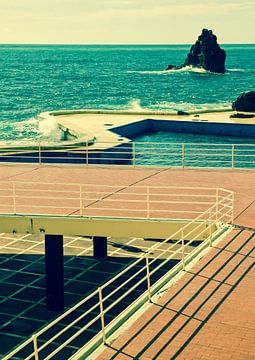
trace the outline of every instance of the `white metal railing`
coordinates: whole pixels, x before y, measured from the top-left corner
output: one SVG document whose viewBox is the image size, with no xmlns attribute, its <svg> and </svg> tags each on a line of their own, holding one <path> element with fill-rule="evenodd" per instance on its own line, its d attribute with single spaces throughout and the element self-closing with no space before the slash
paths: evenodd
<svg viewBox="0 0 255 360">
<path fill-rule="evenodd" d="M 96 141 L 93 143 L 82 143 L 78 145 L 70 142 L 58 144 L 50 146 L 41 142 L 33 145 L 11 146 L 0 146 L 0 162 L 17 162 L 47 164 L 70 164 L 97 165 L 106 165 L 157 166 L 175 166 L 184 168 L 189 167 L 215 167 L 238 168 L 255 168 L 255 144 L 201 143 L 180 143 L 158 142 L 102 142 Z"/>
<path fill-rule="evenodd" d="M 189 251 L 191 245 L 200 238 L 204 239 L 201 245 L 212 246 L 215 231 L 220 224 L 233 221 L 233 192 L 223 189 L 216 189 L 216 196 L 213 202 L 200 214 L 188 222 L 182 227 L 168 236 L 165 240 L 150 247 L 147 252 L 111 279 L 56 319 L 34 334 L 28 339 L 7 355 L 3 357 L 3 360 L 7 360 L 19 355 L 22 350 L 28 350 L 28 346 L 33 347 L 27 355 L 22 357 L 23 360 L 39 359 L 43 351 L 48 350 L 48 354 L 43 356 L 43 360 L 48 360 L 72 343 L 77 337 L 83 333 L 99 320 L 101 325 L 101 330 L 88 342 L 91 344 L 96 341 L 100 344 L 106 343 L 109 334 L 113 332 L 113 324 L 116 319 L 110 322 L 106 323 L 106 316 L 117 304 L 122 303 L 124 299 L 131 295 L 140 286 L 145 284 L 145 290 L 142 295 L 134 300 L 136 302 L 142 299 L 148 302 L 156 291 L 158 291 L 161 280 L 157 279 L 153 282 L 153 275 L 158 274 L 158 271 L 170 261 L 174 259 L 181 260 L 169 271 L 177 271 L 180 267 L 184 269 L 194 255 L 198 248 Z M 42 341 L 41 337 L 49 330 L 53 331 L 56 326 L 69 315 L 74 313 L 81 308 L 80 315 L 69 322 L 62 330 L 56 329 L 56 333 L 47 340 Z M 58 338 L 70 329 L 74 329 L 74 326 L 79 326 L 73 334 L 69 336 L 63 341 L 57 342 Z M 95 314 L 85 325 L 80 322 L 90 314 Z M 127 306 L 117 317 L 127 313 L 130 309 L 131 300 Z M 94 302 L 87 310 L 84 310 L 84 305 L 88 304 L 93 298 Z M 161 250 L 159 255 L 152 256 L 152 253 L 156 253 L 156 250 Z M 118 287 L 114 288 L 113 284 L 119 280 Z M 55 345 L 54 349 L 48 347 Z M 173 242 L 168 241 L 178 238 Z"/>
<path fill-rule="evenodd" d="M 103 185 L 72 183 L 59 183 L 8 181 L 0 181 L 0 213 L 46 215 L 85 216 L 115 217 L 122 218 L 157 219 L 173 218 L 184 219 L 191 219 L 201 214 L 209 207 L 216 203 L 218 204 L 222 198 L 225 198 L 227 193 L 230 196 L 229 205 L 225 202 L 223 206 L 231 208 L 232 192 L 221 188 L 189 187 L 138 185 L 127 186 L 119 185 Z M 217 209 L 220 213 L 221 208 Z"/>
</svg>

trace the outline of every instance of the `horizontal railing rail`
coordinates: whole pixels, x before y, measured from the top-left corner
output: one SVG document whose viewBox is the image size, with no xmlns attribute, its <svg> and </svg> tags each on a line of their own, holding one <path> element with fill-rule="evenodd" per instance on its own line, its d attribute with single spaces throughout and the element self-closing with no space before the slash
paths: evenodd
<svg viewBox="0 0 255 360">
<path fill-rule="evenodd" d="M 59 164 L 102 165 L 156 166 L 197 167 L 216 167 L 239 168 L 255 168 L 255 144 L 243 143 L 230 144 L 224 143 L 188 143 L 154 142 L 108 142 L 94 140 L 96 142 L 77 145 L 68 142 L 65 147 L 65 142 L 50 147 L 42 142 L 33 145 L 25 144 L 18 146 L 0 146 L 0 163 L 9 162 L 18 163 Z"/>
<path fill-rule="evenodd" d="M 3 360 L 11 359 L 14 356 L 18 357 L 21 352 L 27 349 L 27 345 L 33 348 L 22 358 L 26 360 L 35 359 L 40 360 L 42 352 L 48 349 L 48 353 L 42 357 L 44 360 L 51 359 L 54 355 L 58 354 L 94 324 L 100 320 L 100 330 L 88 343 L 92 343 L 99 340 L 100 344 L 106 343 L 114 320 L 106 323 L 107 315 L 116 305 L 122 302 L 143 284 L 145 285 L 145 289 L 138 298 L 132 301 L 137 301 L 143 297 L 146 302 L 150 301 L 158 286 L 161 280 L 157 279 L 153 284 L 152 280 L 153 276 L 159 272 L 164 266 L 174 259 L 179 259 L 176 265 L 170 270 L 173 271 L 180 266 L 184 269 L 197 250 L 196 246 L 191 252 L 189 248 L 200 237 L 207 246 L 212 246 L 215 229 L 218 229 L 219 224 L 226 223 L 232 223 L 233 219 L 234 200 L 234 196 L 233 192 L 221 188 L 215 189 L 211 188 L 215 194 L 213 203 L 197 216 L 192 219 L 179 229 L 175 231 L 164 240 L 148 248 L 147 252 L 143 254 L 115 276 L 63 314 L 34 334 L 27 340 L 3 358 Z M 49 330 L 51 330 L 70 314 L 74 314 L 78 309 L 82 309 L 79 316 L 72 320 L 62 329 L 56 331 L 56 333 L 42 343 L 41 337 Z M 75 326 L 78 327 L 74 333 L 66 337 L 64 341 L 57 343 L 57 339 L 62 335 Z M 93 313 L 93 318 L 87 321 L 85 325 L 80 322 Z M 84 304 L 94 301 L 85 311 Z M 118 316 L 125 313 L 131 305 L 128 305 Z M 116 288 L 112 285 L 121 279 Z M 55 344 L 55 350 L 50 348 L 51 344 Z M 159 250 L 159 254 L 151 255 Z M 192 189 L 185 187 L 186 191 Z M 204 192 L 207 188 L 201 188 Z"/>
<path fill-rule="evenodd" d="M 59 215 L 72 216 L 84 216 L 151 219 L 191 219 L 202 213 L 210 206 L 219 201 L 223 198 L 227 199 L 228 194 L 227 190 L 216 188 L 194 187 L 158 186 L 148 185 L 134 185 L 130 186 L 116 185 L 100 185 L 76 183 L 27 182 L 17 181 L 0 181 L 0 213 L 9 214 Z"/>
</svg>

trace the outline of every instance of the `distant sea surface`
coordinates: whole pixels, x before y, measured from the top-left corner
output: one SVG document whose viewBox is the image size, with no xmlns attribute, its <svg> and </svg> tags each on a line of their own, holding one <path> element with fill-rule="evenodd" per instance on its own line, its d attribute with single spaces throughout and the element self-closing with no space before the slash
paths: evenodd
<svg viewBox="0 0 255 360">
<path fill-rule="evenodd" d="M 26 140 L 43 138 L 47 139 L 55 137 L 54 129 L 48 129 L 40 125 L 36 117 L 40 112 L 61 109 L 87 109 L 180 110 L 226 108 L 231 106 L 232 101 L 243 91 L 255 90 L 255 45 L 221 45 L 225 50 L 227 54 L 226 66 L 227 70 L 225 74 L 213 74 L 202 70 L 186 68 L 178 71 L 165 71 L 168 64 L 182 64 L 190 48 L 190 45 L 101 45 L 67 46 L 59 45 L 0 45 L 0 128 L 1 140 Z"/>
</svg>

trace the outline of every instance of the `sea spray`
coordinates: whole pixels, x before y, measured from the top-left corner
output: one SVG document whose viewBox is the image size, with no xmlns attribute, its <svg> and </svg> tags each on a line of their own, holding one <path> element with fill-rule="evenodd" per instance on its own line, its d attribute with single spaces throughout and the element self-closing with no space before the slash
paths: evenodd
<svg viewBox="0 0 255 360">
<path fill-rule="evenodd" d="M 142 111 L 143 109 L 141 105 L 141 100 L 139 99 L 135 99 L 131 100 L 128 104 L 128 106 L 129 110 L 136 111 Z"/>
<path fill-rule="evenodd" d="M 51 117 L 40 120 L 39 121 L 39 132 L 41 136 L 39 136 L 43 139 L 51 140 L 53 141 L 57 141 L 61 140 L 62 135 L 62 131 L 60 129 L 56 120 L 55 118 L 51 116 Z"/>
</svg>

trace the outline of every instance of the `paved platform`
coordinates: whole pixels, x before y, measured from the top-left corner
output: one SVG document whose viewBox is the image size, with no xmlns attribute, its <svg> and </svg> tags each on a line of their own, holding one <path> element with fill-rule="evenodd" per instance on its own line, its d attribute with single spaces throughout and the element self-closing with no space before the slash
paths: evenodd
<svg viewBox="0 0 255 360">
<path fill-rule="evenodd" d="M 44 237 L 28 234 L 0 234 L 0 358 L 41 328 L 51 322 L 63 312 L 56 312 L 45 309 L 45 266 Z M 157 244 L 157 240 L 150 239 L 146 240 L 139 238 L 108 238 L 108 259 L 98 259 L 93 256 L 93 243 L 92 238 L 64 236 L 64 270 L 65 306 L 64 311 L 66 311 L 128 266 L 149 249 L 152 245 Z M 53 359 L 65 360 L 82 345 L 100 331 L 100 323 L 98 321 L 62 351 Z M 58 324 L 39 338 L 41 344 L 49 337 L 63 328 L 76 318 L 81 315 L 86 306 L 91 306 L 91 303 L 84 305 L 58 323 Z M 107 313 L 106 322 L 110 321 L 144 291 L 144 283 L 134 291 L 120 304 Z M 49 350 L 60 345 L 64 338 L 79 330 L 81 323 L 79 322 L 76 326 L 72 326 L 65 334 L 54 342 L 48 350 L 42 351 L 41 355 L 43 359 Z M 177 254 L 174 260 L 162 268 L 159 275 L 153 277 L 152 282 L 158 280 L 158 276 L 163 276 L 180 258 L 181 254 Z M 159 256 L 158 264 L 167 256 L 163 252 L 170 245 L 166 244 L 160 249 L 154 251 L 151 257 Z M 97 316 L 97 308 L 83 320 L 90 320 Z M 116 282 L 111 285 L 110 290 L 115 288 L 120 284 Z M 14 359 L 24 359 L 22 352 Z M 126 274 L 117 280 L 124 282 L 126 278 Z M 193 250 L 191 245 L 187 250 L 188 252 Z M 177 246 L 170 251 L 176 251 Z"/>
<path fill-rule="evenodd" d="M 38 116 L 42 120 L 56 122 L 61 129 L 67 129 L 70 134 L 77 138 L 90 139 L 96 138 L 97 142 L 103 142 L 107 141 L 114 142 L 118 141 L 129 142 L 128 137 L 146 129 L 145 121 L 152 118 L 155 124 L 160 121 L 181 123 L 185 122 L 185 124 L 203 122 L 223 124 L 235 124 L 237 129 L 240 125 L 254 125 L 255 118 L 253 113 L 245 113 L 246 115 L 250 114 L 251 118 L 242 118 L 230 117 L 236 112 L 228 110 L 217 110 L 210 112 L 202 111 L 186 113 L 186 115 L 177 115 L 177 112 L 153 112 L 133 111 L 90 110 L 66 110 L 61 111 L 57 111 L 42 113 Z M 127 129 L 121 131 L 122 136 L 118 135 L 120 126 Z"/>
<path fill-rule="evenodd" d="M 25 181 L 36 182 L 67 183 L 109 185 L 121 185 L 122 189 L 128 188 L 133 185 L 172 186 L 186 186 L 221 187 L 235 192 L 235 210 L 234 223 L 238 225 L 252 227 L 254 226 L 255 210 L 255 194 L 254 190 L 255 178 L 255 170 L 249 170 L 208 169 L 182 169 L 172 168 L 118 167 L 105 167 L 67 166 L 62 165 L 58 166 L 44 165 L 39 166 L 27 165 L 9 165 L 0 165 L 0 180 L 9 181 L 24 181 L 24 189 L 28 190 Z"/>
<path fill-rule="evenodd" d="M 232 232 L 230 236 L 216 247 L 188 273 L 155 304 L 125 333 L 105 350 L 99 359 L 176 359 L 226 359 L 231 358 L 247 360 L 255 359 L 255 327 L 254 302 L 255 298 L 254 279 L 254 261 L 255 195 L 254 191 L 255 171 L 248 170 L 201 169 L 143 168 L 66 166 L 53 166 L 11 165 L 0 165 L 0 180 L 9 181 L 53 182 L 64 183 L 71 182 L 109 185 L 120 184 L 125 188 L 134 185 L 192 186 L 221 187 L 234 191 L 236 195 L 234 224 L 241 226 Z M 33 265 L 34 259 L 40 263 L 42 259 L 30 253 L 30 258 L 17 258 L 18 264 L 22 264 L 22 269 Z M 6 296 L 14 297 L 12 300 L 26 302 L 18 295 L 24 291 L 22 284 L 14 283 L 15 291 Z M 74 283 L 79 292 L 71 290 L 70 304 L 81 295 L 79 287 L 74 277 Z M 33 288 L 38 279 L 34 277 L 35 273 L 29 272 L 29 287 Z M 42 305 L 44 300 L 40 285 L 34 295 Z M 8 282 L 15 274 L 9 274 L 3 278 L 3 282 Z M 14 253 L 8 247 L 8 238 L 4 247 L 9 255 Z M 6 253 L 1 254 L 3 264 L 7 264 L 10 259 L 5 259 Z M 5 323 L 11 321 L 5 310 L 0 312 L 7 317 Z M 19 309 L 14 304 L 15 317 Z M 29 333 L 34 330 L 30 327 L 25 331 Z M 39 304 L 28 303 L 34 308 Z M 39 326 L 41 320 L 34 317 Z M 6 301 L 2 296 L 0 305 Z M 23 340 L 28 334 L 22 333 Z M 77 250 L 77 255 L 85 255 Z M 27 310 L 22 308 L 21 313 Z"/>
<path fill-rule="evenodd" d="M 116 340 L 108 344 L 97 360 L 128 360 L 132 359 L 155 360 L 184 359 L 182 360 L 217 359 L 255 360 L 255 289 L 254 285 L 255 275 L 255 229 L 251 230 L 241 228 L 235 230 L 218 245 L 213 247 L 207 255 L 195 266 L 182 277 L 178 282 L 165 292 L 159 300 L 152 304 L 148 310 L 127 330 Z"/>
</svg>

